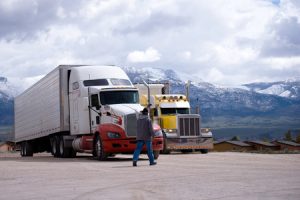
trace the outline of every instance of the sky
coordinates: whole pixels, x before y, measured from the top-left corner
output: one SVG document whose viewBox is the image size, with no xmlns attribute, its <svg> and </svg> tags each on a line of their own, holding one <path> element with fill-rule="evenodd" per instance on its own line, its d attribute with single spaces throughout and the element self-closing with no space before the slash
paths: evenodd
<svg viewBox="0 0 300 200">
<path fill-rule="evenodd" d="M 196 76 L 201 80 L 221 85 L 235 86 L 245 83 L 284 80 L 300 76 L 300 0 L 221 0 L 208 1 L 200 0 L 61 0 L 0 0 L 0 76 L 7 77 L 9 81 L 13 81 L 24 87 L 31 84 L 61 64 L 81 64 L 130 66 L 138 68 L 150 67 L 174 70 L 178 73 Z"/>
</svg>

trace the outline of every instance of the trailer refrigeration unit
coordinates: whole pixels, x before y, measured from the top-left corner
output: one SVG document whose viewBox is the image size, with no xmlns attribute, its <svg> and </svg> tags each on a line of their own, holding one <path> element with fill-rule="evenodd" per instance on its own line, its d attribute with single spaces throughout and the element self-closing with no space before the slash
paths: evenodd
<svg viewBox="0 0 300 200">
<path fill-rule="evenodd" d="M 99 160 L 104 160 L 108 157 L 118 153 L 132 153 L 136 145 L 136 121 L 139 113 L 143 108 L 139 103 L 139 99 L 138 90 L 134 87 L 126 74 L 120 67 L 111 66 L 60 65 L 35 84 L 20 95 L 15 100 L 15 141 L 21 145 L 21 156 L 32 156 L 34 153 L 46 151 L 50 152 L 56 157 L 74 157 L 77 152 L 83 152 L 90 153 Z M 153 148 L 156 159 L 159 155 L 159 151 L 163 148 L 163 140 L 160 126 L 154 125 L 155 135 L 153 142 Z"/>
<path fill-rule="evenodd" d="M 213 140 L 211 130 L 206 128 L 201 128 L 201 116 L 198 114 L 190 114 L 190 104 L 187 97 L 181 94 L 169 94 L 169 84 L 145 84 L 135 84 L 135 87 L 139 89 L 140 102 L 143 106 L 150 104 L 150 115 L 153 121 L 162 128 L 164 139 L 164 144 L 163 153 L 168 153 L 172 151 L 190 152 L 197 149 L 203 153 L 207 153 L 209 149 L 213 149 Z"/>
</svg>

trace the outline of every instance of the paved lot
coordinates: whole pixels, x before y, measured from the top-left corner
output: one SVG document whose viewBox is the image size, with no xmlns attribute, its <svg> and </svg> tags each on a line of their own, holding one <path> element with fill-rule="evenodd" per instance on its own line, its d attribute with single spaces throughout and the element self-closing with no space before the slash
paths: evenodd
<svg viewBox="0 0 300 200">
<path fill-rule="evenodd" d="M 279 154 L 275 155 L 265 154 L 231 153 L 184 154 L 160 155 L 157 166 L 149 166 L 145 155 L 142 155 L 142 160 L 138 162 L 138 167 L 132 168 L 131 155 L 118 155 L 109 161 L 101 162 L 93 160 L 90 156 L 83 154 L 73 159 L 64 159 L 54 158 L 48 154 L 37 154 L 31 158 L 22 158 L 17 154 L 0 154 L 0 199 L 26 199 L 30 200 L 39 199 L 135 199 L 203 199 L 207 200 L 214 199 L 228 199 L 232 200 L 239 199 L 300 199 L 300 154 Z"/>
</svg>

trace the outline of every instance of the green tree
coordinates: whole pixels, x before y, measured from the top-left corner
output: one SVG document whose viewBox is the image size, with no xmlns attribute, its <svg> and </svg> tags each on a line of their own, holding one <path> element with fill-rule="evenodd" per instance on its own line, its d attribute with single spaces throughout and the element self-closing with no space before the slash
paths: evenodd
<svg viewBox="0 0 300 200">
<path fill-rule="evenodd" d="M 240 137 L 239 136 L 235 136 L 230 140 L 233 141 L 240 141 Z"/>
<path fill-rule="evenodd" d="M 292 141 L 293 140 L 292 135 L 290 130 L 288 130 L 285 134 L 285 136 L 284 140 L 288 141 Z"/>
<path fill-rule="evenodd" d="M 263 138 L 263 142 L 269 142 L 271 141 L 267 138 Z"/>
</svg>

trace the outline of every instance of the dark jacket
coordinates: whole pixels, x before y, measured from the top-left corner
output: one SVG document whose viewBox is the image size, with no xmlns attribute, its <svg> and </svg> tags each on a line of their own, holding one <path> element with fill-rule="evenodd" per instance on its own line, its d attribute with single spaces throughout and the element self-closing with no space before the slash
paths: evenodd
<svg viewBox="0 0 300 200">
<path fill-rule="evenodd" d="M 137 135 L 136 140 L 151 140 L 151 137 L 154 136 L 153 125 L 152 127 L 151 119 L 147 116 L 149 115 L 144 115 L 140 114 L 138 119 L 137 122 Z"/>
</svg>

